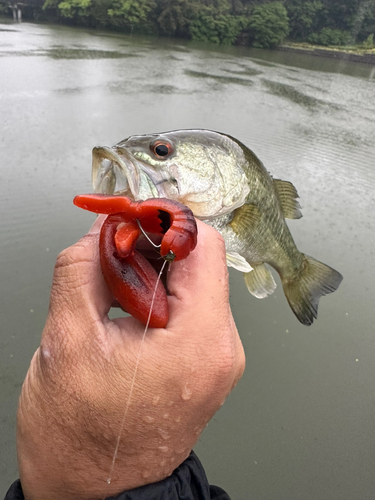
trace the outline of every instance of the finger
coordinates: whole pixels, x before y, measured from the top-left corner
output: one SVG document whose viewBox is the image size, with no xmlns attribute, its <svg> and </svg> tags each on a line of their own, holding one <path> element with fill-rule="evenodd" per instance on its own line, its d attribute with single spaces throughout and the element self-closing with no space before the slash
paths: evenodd
<svg viewBox="0 0 375 500">
<path fill-rule="evenodd" d="M 105 216 L 99 216 L 88 233 L 75 244 L 61 252 L 57 259 L 54 272 L 50 304 L 50 313 L 58 316 L 65 315 L 65 320 L 72 318 L 78 323 L 93 323 L 104 318 L 110 309 L 113 299 L 104 280 L 101 270 L 99 252 L 99 235 Z"/>
<path fill-rule="evenodd" d="M 171 334 L 163 345 L 163 354 L 166 361 L 173 360 L 173 366 L 178 366 L 184 373 L 188 386 L 199 392 L 206 385 L 216 388 L 217 394 L 225 397 L 244 372 L 245 360 L 244 352 L 231 311 L 229 303 L 229 287 L 225 245 L 222 237 L 216 230 L 197 220 L 198 230 L 197 246 L 185 260 L 172 264 L 167 286 L 171 294 L 169 298 L 169 321 L 167 329 Z M 165 370 L 169 369 L 165 362 Z M 190 367 L 190 374 L 186 367 Z"/>
<path fill-rule="evenodd" d="M 213 314 L 220 318 L 226 318 L 230 315 L 228 274 L 226 262 L 225 244 L 220 234 L 214 229 L 202 222 L 197 220 L 198 230 L 198 242 L 196 248 L 185 260 L 172 263 L 168 278 L 168 288 L 170 295 L 170 320 L 169 327 L 174 321 L 180 322 L 195 313 L 199 315 L 200 319 L 204 316 L 211 318 Z"/>
</svg>

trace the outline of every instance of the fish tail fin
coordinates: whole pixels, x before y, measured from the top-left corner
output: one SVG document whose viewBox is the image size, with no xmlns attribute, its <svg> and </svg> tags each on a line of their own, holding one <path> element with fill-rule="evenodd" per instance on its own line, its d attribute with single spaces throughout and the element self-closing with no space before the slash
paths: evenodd
<svg viewBox="0 0 375 500">
<path fill-rule="evenodd" d="M 308 256 L 302 254 L 304 258 L 302 269 L 297 278 L 292 280 L 288 279 L 282 280 L 285 295 L 291 308 L 301 323 L 308 326 L 312 324 L 317 315 L 318 304 L 320 297 L 333 292 L 337 289 L 343 279 L 342 275 L 332 268 Z"/>
</svg>

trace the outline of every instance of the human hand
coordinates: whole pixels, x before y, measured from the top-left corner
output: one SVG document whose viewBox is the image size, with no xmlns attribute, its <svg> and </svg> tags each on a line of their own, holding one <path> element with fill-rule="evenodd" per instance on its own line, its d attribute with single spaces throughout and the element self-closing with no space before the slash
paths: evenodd
<svg viewBox="0 0 375 500">
<path fill-rule="evenodd" d="M 88 235 L 59 255 L 55 268 L 49 312 L 39 348 L 33 358 L 23 386 L 19 404 L 17 441 L 20 476 L 26 500 L 86 500 L 101 499 L 138 486 L 158 481 L 168 476 L 188 456 L 204 427 L 218 409 L 243 373 L 245 362 L 243 350 L 230 309 L 228 298 L 229 291 L 224 242 L 215 230 L 198 221 L 198 243 L 196 249 L 183 261 L 173 263 L 168 274 L 169 303 L 170 319 L 166 329 L 149 329 L 142 344 L 144 326 L 132 317 L 109 320 L 107 314 L 113 301 L 100 270 L 98 245 L 101 216 Z M 140 357 L 132 394 L 131 387 L 139 353 Z M 115 449 L 120 435 L 118 454 L 113 467 Z"/>
</svg>

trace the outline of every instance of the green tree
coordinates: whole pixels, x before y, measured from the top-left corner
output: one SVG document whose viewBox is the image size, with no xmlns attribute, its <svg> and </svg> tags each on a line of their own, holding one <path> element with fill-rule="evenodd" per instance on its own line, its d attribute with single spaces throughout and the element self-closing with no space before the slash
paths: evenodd
<svg viewBox="0 0 375 500">
<path fill-rule="evenodd" d="M 121 28 L 128 30 L 133 28 L 140 32 L 157 32 L 164 35 L 190 37 L 194 39 L 217 43 L 238 43 L 270 48 L 277 46 L 290 32 L 290 37 L 295 40 L 308 40 L 314 43 L 329 45 L 341 45 L 356 41 L 364 43 L 366 39 L 375 33 L 375 0 L 210 0 L 45 0 L 43 8 L 45 17 L 49 19 L 58 19 L 70 23 L 85 25 Z M 40 17 L 40 6 L 34 6 L 35 11 Z M 44 0 L 32 0 L 34 5 Z"/>
<path fill-rule="evenodd" d="M 323 5 L 322 15 L 320 22 L 320 29 L 327 28 L 338 29 L 344 31 L 350 32 L 353 42 L 366 39 L 368 35 L 375 31 L 375 0 L 321 0 Z"/>
<path fill-rule="evenodd" d="M 55 11 L 56 15 L 60 17 L 72 19 L 76 19 L 80 18 L 87 17 L 89 13 L 89 8 L 91 4 L 91 0 L 62 0 L 64 1 L 56 0 L 46 0 L 43 6 L 43 10 L 48 10 Z"/>
<path fill-rule="evenodd" d="M 323 18 L 321 22 L 321 28 L 326 28 L 339 29 L 345 31 L 349 31 L 352 27 L 360 7 L 364 0 L 322 0 L 323 6 Z"/>
<path fill-rule="evenodd" d="M 233 44 L 244 27 L 243 17 L 212 13 L 200 13 L 190 24 L 190 31 L 191 35 L 194 40 L 223 44 Z"/>
<path fill-rule="evenodd" d="M 286 0 L 285 5 L 289 20 L 290 31 L 289 36 L 295 40 L 304 40 L 316 30 L 318 21 L 318 13 L 322 10 L 323 6 L 320 0 L 309 1 L 303 0 Z"/>
<path fill-rule="evenodd" d="M 375 0 L 364 0 L 360 5 L 356 15 L 353 20 L 352 23 L 351 31 L 353 38 L 359 41 L 365 41 L 370 35 L 375 33 Z"/>
<path fill-rule="evenodd" d="M 230 14 L 235 15 L 241 15 L 245 14 L 246 10 L 244 3 L 240 0 L 228 0 L 228 1 L 230 5 Z"/>
<path fill-rule="evenodd" d="M 308 41 L 315 44 L 326 46 L 337 46 L 346 45 L 351 42 L 351 34 L 347 31 L 336 29 L 327 28 L 323 28 L 319 33 L 310 35 Z"/>
<path fill-rule="evenodd" d="M 62 16 L 68 18 L 85 17 L 89 14 L 88 10 L 91 4 L 91 0 L 65 0 L 60 2 L 58 6 Z"/>
<path fill-rule="evenodd" d="M 108 11 L 108 15 L 112 18 L 112 21 L 115 26 L 121 26 L 135 28 L 145 27 L 148 23 L 150 14 L 156 7 L 154 0 L 113 0 L 111 7 Z"/>
<path fill-rule="evenodd" d="M 230 14 L 232 6 L 227 0 L 203 0 L 190 23 L 189 28 L 191 36 L 194 40 L 225 44 L 233 44 L 241 31 L 245 24 L 243 16 L 235 16 Z"/>
<path fill-rule="evenodd" d="M 367 49 L 371 49 L 374 48 L 374 34 L 370 34 L 367 39 L 363 42 L 363 47 Z"/>
<path fill-rule="evenodd" d="M 91 4 L 89 12 L 90 12 L 89 22 L 91 26 L 96 27 L 107 27 L 111 26 L 113 19 L 109 16 L 108 11 L 111 7 L 112 3 L 112 0 L 91 0 Z"/>
<path fill-rule="evenodd" d="M 196 1 L 186 0 L 158 0 L 157 19 L 157 23 L 160 33 L 171 36 L 189 36 L 189 26 L 190 22 L 196 15 L 200 6 Z"/>
<path fill-rule="evenodd" d="M 261 5 L 255 7 L 249 21 L 248 25 L 250 32 L 250 38 L 254 47 L 267 48 L 273 48 L 282 42 L 289 33 L 289 22 L 286 9 L 280 1 L 267 4 Z"/>
</svg>

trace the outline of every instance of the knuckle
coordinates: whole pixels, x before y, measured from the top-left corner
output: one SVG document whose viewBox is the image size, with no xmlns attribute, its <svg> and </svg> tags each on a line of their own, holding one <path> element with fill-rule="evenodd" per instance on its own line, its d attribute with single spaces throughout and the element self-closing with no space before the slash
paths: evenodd
<svg viewBox="0 0 375 500">
<path fill-rule="evenodd" d="M 55 269 L 62 269 L 69 268 L 70 266 L 85 260 L 87 260 L 89 247 L 88 237 L 83 237 L 80 241 L 69 247 L 60 252 L 57 258 L 56 262 Z"/>
<path fill-rule="evenodd" d="M 221 353 L 217 360 L 217 376 L 225 378 L 229 378 L 233 375 L 236 370 L 237 366 L 237 360 L 238 362 L 237 356 L 235 350 L 230 344 L 226 346 L 221 348 Z"/>
<path fill-rule="evenodd" d="M 234 381 L 238 381 L 241 377 L 244 371 L 246 362 L 244 350 L 236 329 L 233 322 L 226 331 L 225 329 L 221 332 L 217 350 L 215 354 L 215 371 L 213 375 L 216 379 L 218 384 L 226 385 L 232 388 Z"/>
<path fill-rule="evenodd" d="M 52 299 L 56 293 L 59 296 L 69 293 L 80 288 L 87 283 L 90 277 L 90 267 L 95 259 L 95 252 L 85 237 L 77 243 L 64 250 L 58 255 L 55 266 L 53 280 Z"/>
</svg>

